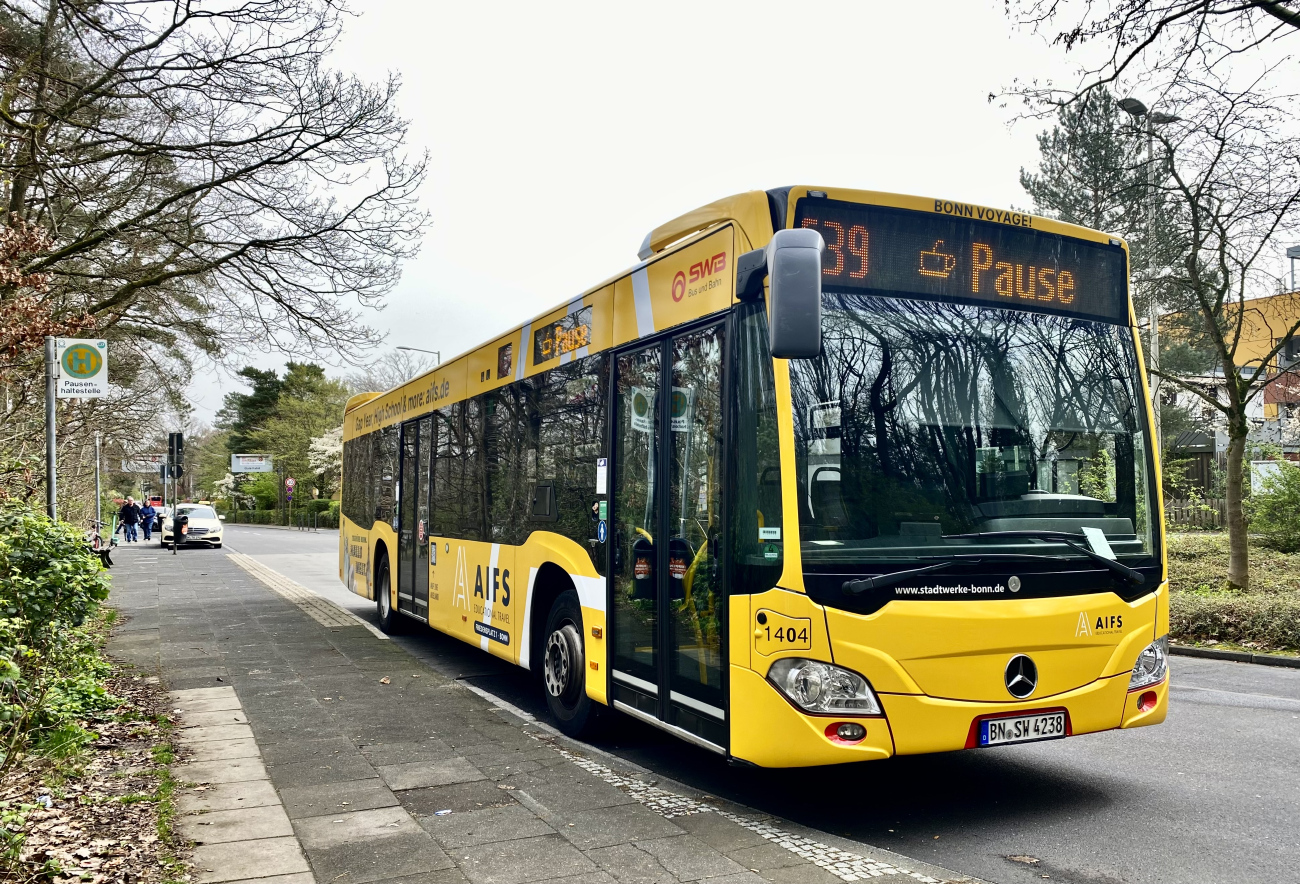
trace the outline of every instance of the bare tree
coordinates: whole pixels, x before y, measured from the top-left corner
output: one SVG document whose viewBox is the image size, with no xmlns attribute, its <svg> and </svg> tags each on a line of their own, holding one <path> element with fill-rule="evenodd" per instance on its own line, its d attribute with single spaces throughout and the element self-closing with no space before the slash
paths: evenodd
<svg viewBox="0 0 1300 884">
<path fill-rule="evenodd" d="M 1066 52 L 1087 53 L 1094 47 L 1102 47 L 1081 65 L 1082 83 L 1066 94 L 1083 94 L 1101 86 L 1118 85 L 1160 70 L 1166 80 L 1177 82 L 1184 77 L 1198 78 L 1204 71 L 1216 72 L 1240 56 L 1291 49 L 1300 31 L 1300 4 L 1292 0 L 1118 0 L 1105 4 L 1082 0 L 1007 0 L 1008 14 L 1022 26 L 1040 33 Z"/>
<path fill-rule="evenodd" d="M 186 0 L 5 0 L 0 3 L 0 71 L 5 87 L 0 103 L 0 170 L 7 181 L 0 193 L 12 217 L 48 230 L 53 245 L 23 270 L 50 275 L 48 299 L 62 312 L 89 313 L 101 330 L 118 327 L 169 342 L 181 339 L 210 352 L 268 345 L 284 349 L 363 344 L 372 340 L 356 310 L 377 304 L 398 279 L 401 260 L 412 253 L 426 218 L 415 207 L 415 192 L 425 173 L 424 159 L 409 162 L 400 155 L 408 124 L 395 113 L 396 77 L 374 86 L 328 68 L 327 59 L 347 10 L 339 0 L 255 0 L 210 5 Z"/>
<path fill-rule="evenodd" d="M 353 393 L 372 392 L 383 392 L 397 387 L 435 367 L 437 361 L 431 356 L 409 351 L 394 350 L 385 353 L 347 376 L 344 381 Z"/>
<path fill-rule="evenodd" d="M 1025 99 L 1031 114 L 1045 114 L 1076 103 L 1104 87 L 1123 95 L 1137 85 L 1149 100 L 1156 100 L 1165 123 L 1153 131 L 1160 153 L 1153 177 L 1165 225 L 1173 232 L 1162 254 L 1145 269 L 1144 280 L 1165 307 L 1176 309 L 1173 333 L 1162 336 L 1159 376 L 1217 413 L 1228 435 L 1226 499 L 1230 553 L 1227 582 L 1243 588 L 1249 585 L 1247 532 L 1242 503 L 1249 408 L 1276 370 L 1276 356 L 1300 329 L 1300 324 L 1267 330 L 1272 344 L 1262 357 L 1248 361 L 1240 356 L 1249 329 L 1264 320 L 1251 299 L 1278 291 L 1280 279 L 1272 272 L 1281 234 L 1300 221 L 1300 162 L 1295 137 L 1297 97 L 1271 86 L 1300 33 L 1300 4 L 1286 0 L 1121 0 L 1105 6 L 1082 0 L 1026 0 L 1008 6 L 1014 20 L 1045 35 L 1079 62 L 1079 80 L 1073 88 L 1018 83 L 1010 92 Z M 1197 364 L 1213 366 L 1214 384 Z"/>
<path fill-rule="evenodd" d="M 398 281 L 402 261 L 414 253 L 427 218 L 415 205 L 426 159 L 403 156 L 407 124 L 396 112 L 397 77 L 370 84 L 331 68 L 329 56 L 349 12 L 344 0 L 245 0 L 213 4 L 194 0 L 0 0 L 0 265 L 1 368 L 0 467 L 19 494 L 29 494 L 42 401 L 40 339 L 43 335 L 83 333 L 109 338 L 114 399 L 59 404 L 61 474 L 85 464 L 83 447 L 98 428 L 129 448 L 135 428 L 189 410 L 184 395 L 196 352 L 223 362 L 248 352 L 365 348 L 376 340 L 362 318 Z"/>
</svg>

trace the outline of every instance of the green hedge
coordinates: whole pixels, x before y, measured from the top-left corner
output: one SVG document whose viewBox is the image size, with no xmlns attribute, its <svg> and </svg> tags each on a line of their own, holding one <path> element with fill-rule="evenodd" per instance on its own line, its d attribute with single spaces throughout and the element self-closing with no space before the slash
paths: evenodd
<svg viewBox="0 0 1300 884">
<path fill-rule="evenodd" d="M 321 506 L 305 506 L 301 509 L 295 505 L 292 515 L 292 525 L 296 527 L 302 526 L 335 529 L 339 528 L 339 520 L 337 502 L 325 501 L 310 501 Z M 287 525 L 288 515 L 284 510 L 245 510 L 229 513 L 227 521 L 232 524 L 276 525 Z"/>
<path fill-rule="evenodd" d="M 1207 594 L 1174 592 L 1170 600 L 1170 635 L 1175 642 L 1194 643 L 1213 641 L 1240 644 L 1264 650 L 1300 650 L 1300 595 L 1289 593 L 1243 594 Z"/>
<path fill-rule="evenodd" d="M 228 522 L 239 524 L 277 525 L 283 524 L 283 514 L 278 510 L 241 510 L 229 513 Z"/>
</svg>

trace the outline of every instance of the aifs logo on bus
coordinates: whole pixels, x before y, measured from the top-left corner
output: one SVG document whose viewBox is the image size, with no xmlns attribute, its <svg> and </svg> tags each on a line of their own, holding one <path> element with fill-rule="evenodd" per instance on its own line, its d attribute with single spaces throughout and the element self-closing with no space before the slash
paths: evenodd
<svg viewBox="0 0 1300 884">
<path fill-rule="evenodd" d="M 675 302 L 679 302 L 685 297 L 692 297 L 721 285 L 723 281 L 720 275 L 727 265 L 727 252 L 721 252 L 708 259 L 692 264 L 689 269 L 689 277 L 685 271 L 677 271 L 672 286 L 672 297 Z"/>
</svg>

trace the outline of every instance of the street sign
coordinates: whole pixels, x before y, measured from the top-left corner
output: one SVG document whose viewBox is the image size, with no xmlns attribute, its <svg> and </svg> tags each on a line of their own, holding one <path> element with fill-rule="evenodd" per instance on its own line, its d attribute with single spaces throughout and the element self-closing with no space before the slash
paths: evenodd
<svg viewBox="0 0 1300 884">
<path fill-rule="evenodd" d="M 56 380 L 56 398 L 100 398 L 108 395 L 107 340 L 91 339 L 73 339 L 59 338 L 56 342 L 56 353 L 54 369 Z"/>
<path fill-rule="evenodd" d="M 285 480 L 285 484 L 286 488 L 292 491 L 296 485 L 296 480 L 292 477 L 287 477 Z"/>
<path fill-rule="evenodd" d="M 266 473 L 273 472 L 273 464 L 271 456 L 259 454 L 231 454 L 231 473 Z"/>
</svg>

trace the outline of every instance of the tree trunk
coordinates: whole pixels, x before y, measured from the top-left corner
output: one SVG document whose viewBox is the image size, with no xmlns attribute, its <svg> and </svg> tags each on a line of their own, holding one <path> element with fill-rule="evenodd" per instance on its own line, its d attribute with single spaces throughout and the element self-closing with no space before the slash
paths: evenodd
<svg viewBox="0 0 1300 884">
<path fill-rule="evenodd" d="M 1245 426 L 1230 426 L 1227 453 L 1226 510 L 1229 549 L 1228 581 L 1234 588 L 1247 589 L 1249 585 L 1247 531 L 1242 505 L 1246 432 Z"/>
</svg>

